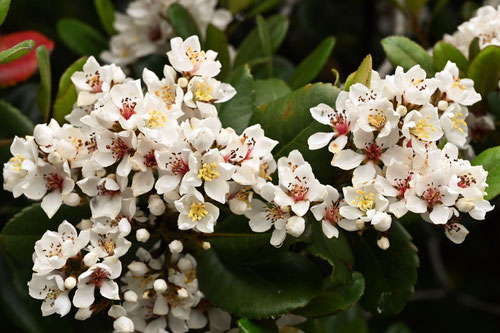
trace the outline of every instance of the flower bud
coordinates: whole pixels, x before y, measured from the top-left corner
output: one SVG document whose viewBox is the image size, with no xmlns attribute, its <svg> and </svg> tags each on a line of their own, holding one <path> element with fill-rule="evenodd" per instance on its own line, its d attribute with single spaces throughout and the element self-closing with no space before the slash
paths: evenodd
<svg viewBox="0 0 500 333">
<path fill-rule="evenodd" d="M 75 287 L 77 282 L 75 278 L 73 276 L 69 276 L 64 280 L 64 284 L 66 289 L 71 290 Z"/>
<path fill-rule="evenodd" d="M 127 290 L 124 294 L 124 300 L 131 303 L 136 303 L 138 298 L 138 296 L 135 292 L 131 290 Z"/>
<path fill-rule="evenodd" d="M 136 235 L 137 241 L 145 243 L 143 242 L 145 242 L 149 240 L 150 234 L 145 228 L 141 228 L 136 231 Z"/>
<path fill-rule="evenodd" d="M 121 333 L 125 333 L 134 332 L 135 329 L 134 324 L 130 318 L 123 316 L 120 317 L 114 321 L 113 326 L 115 332 Z"/>
<path fill-rule="evenodd" d="M 169 249 L 171 253 L 181 253 L 183 250 L 183 244 L 179 240 L 175 240 L 169 243 Z"/>
<path fill-rule="evenodd" d="M 437 105 L 438 109 L 441 111 L 443 111 L 447 109 L 448 107 L 448 102 L 445 100 L 440 100 Z"/>
<path fill-rule="evenodd" d="M 211 244 L 209 242 L 205 241 L 202 243 L 202 248 L 205 250 L 207 250 L 211 248 Z"/>
<path fill-rule="evenodd" d="M 100 177 L 101 178 L 105 176 L 106 174 L 106 170 L 104 169 L 100 169 L 95 172 L 97 177 Z"/>
<path fill-rule="evenodd" d="M 93 252 L 90 252 L 86 254 L 83 259 L 84 264 L 89 267 L 92 266 L 97 263 L 98 258 L 97 254 Z"/>
<path fill-rule="evenodd" d="M 149 269 L 148 269 L 147 265 L 142 262 L 136 261 L 134 261 L 128 265 L 127 268 L 131 271 L 134 276 L 143 276 L 147 273 Z"/>
<path fill-rule="evenodd" d="M 389 214 L 385 213 L 376 213 L 371 222 L 375 229 L 382 232 L 386 231 L 390 228 L 392 220 L 391 216 Z"/>
<path fill-rule="evenodd" d="M 192 263 L 189 259 L 185 258 L 181 258 L 178 262 L 177 265 L 181 271 L 186 271 L 192 268 Z"/>
<path fill-rule="evenodd" d="M 80 196 L 76 193 L 73 192 L 62 196 L 63 202 L 65 205 L 73 207 L 77 206 L 80 202 L 81 200 Z"/>
<path fill-rule="evenodd" d="M 295 216 L 291 216 L 286 223 L 286 229 L 287 233 L 295 237 L 299 237 L 304 232 L 305 228 L 305 221 L 303 217 Z"/>
<path fill-rule="evenodd" d="M 57 152 L 52 152 L 48 154 L 47 159 L 51 164 L 57 164 L 63 161 L 63 160 L 59 153 Z"/>
<path fill-rule="evenodd" d="M 404 117 L 407 113 L 407 108 L 405 106 L 401 105 L 399 105 L 398 107 L 397 105 L 396 112 L 402 117 Z"/>
<path fill-rule="evenodd" d="M 377 244 L 379 248 L 383 250 L 386 250 L 390 247 L 390 243 L 387 237 L 383 236 L 377 240 Z"/>
<path fill-rule="evenodd" d="M 189 295 L 186 289 L 184 288 L 180 288 L 177 292 L 179 298 L 184 299 L 188 297 Z"/>
<path fill-rule="evenodd" d="M 150 195 L 148 202 L 148 208 L 151 214 L 158 216 L 162 215 L 165 211 L 165 204 L 163 200 L 157 195 Z"/>
<path fill-rule="evenodd" d="M 163 279 L 156 279 L 153 284 L 153 287 L 156 292 L 160 293 L 164 293 L 167 289 L 168 288 L 167 285 L 166 281 Z"/>
<path fill-rule="evenodd" d="M 93 227 L 93 222 L 89 219 L 82 219 L 81 222 L 76 226 L 81 230 L 85 230 L 89 229 Z"/>
<path fill-rule="evenodd" d="M 131 226 L 130 223 L 127 218 L 123 218 L 119 221 L 118 226 L 118 230 L 121 236 L 125 237 L 130 234 L 131 230 Z"/>
<path fill-rule="evenodd" d="M 187 86 L 188 84 L 188 80 L 186 78 L 182 77 L 181 76 L 178 80 L 177 84 L 182 88 L 188 87 Z"/>
</svg>

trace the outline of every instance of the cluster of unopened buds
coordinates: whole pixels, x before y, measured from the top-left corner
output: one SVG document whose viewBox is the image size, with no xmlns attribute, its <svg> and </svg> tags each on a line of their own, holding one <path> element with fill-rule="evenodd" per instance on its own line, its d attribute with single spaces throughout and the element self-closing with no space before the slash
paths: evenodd
<svg viewBox="0 0 500 333">
<path fill-rule="evenodd" d="M 191 15 L 201 32 L 205 32 L 208 25 L 211 24 L 223 31 L 232 19 L 231 11 L 222 8 L 216 9 L 218 0 L 134 0 L 129 3 L 125 14 L 116 11 L 114 27 L 118 34 L 111 36 L 110 49 L 102 53 L 101 57 L 104 61 L 122 66 L 134 63 L 138 58 L 153 54 L 165 53 L 169 47 L 168 41 L 175 36 L 175 32 L 167 17 L 169 7 L 175 3 L 182 5 Z"/>
<path fill-rule="evenodd" d="M 331 126 L 331 132 L 313 134 L 308 140 L 309 149 L 319 149 L 328 145 L 329 151 L 333 153 L 332 165 L 343 170 L 352 170 L 352 186 L 343 187 L 343 199 L 339 200 L 339 195 L 335 189 L 330 189 L 331 200 L 326 203 L 324 216 L 318 211 L 315 216 L 350 231 L 361 230 L 369 225 L 381 232 L 378 245 L 384 248 L 389 246 L 388 239 L 382 235 L 390 228 L 393 216 L 399 219 L 409 212 L 418 213 L 426 221 L 443 227 L 447 237 L 456 243 L 461 243 L 469 231 L 459 221 L 459 212 L 468 213 L 473 219 L 482 220 L 494 207 L 485 199 L 487 172 L 480 166 L 472 166 L 469 161 L 459 158 L 459 149 L 464 149 L 467 143 L 468 127 L 466 122 L 468 107 L 482 99 L 474 89 L 472 80 L 459 78 L 457 65 L 449 61 L 444 70 L 436 74 L 434 78 L 426 78 L 426 72 L 417 65 L 405 72 L 399 66 L 394 74 L 381 79 L 376 71 L 372 72 L 369 87 L 360 83 L 352 85 L 348 92 L 340 92 L 334 109 L 322 103 L 310 110 L 314 119 L 323 124 Z"/>
</svg>

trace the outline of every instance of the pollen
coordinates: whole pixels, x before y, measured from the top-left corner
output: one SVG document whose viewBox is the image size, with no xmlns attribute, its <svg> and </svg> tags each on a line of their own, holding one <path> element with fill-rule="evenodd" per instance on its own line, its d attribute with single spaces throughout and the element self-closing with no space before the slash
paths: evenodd
<svg viewBox="0 0 500 333">
<path fill-rule="evenodd" d="M 205 209 L 205 205 L 202 203 L 192 203 L 189 212 L 188 217 L 192 219 L 192 223 L 200 220 L 209 212 Z"/>
<path fill-rule="evenodd" d="M 212 94 L 213 90 L 213 88 L 209 86 L 208 87 L 206 83 L 199 83 L 197 87 L 194 94 L 196 100 L 199 101 L 208 102 L 212 100 L 213 98 Z"/>
<path fill-rule="evenodd" d="M 25 159 L 21 154 L 17 154 L 8 161 L 13 163 L 13 169 L 15 172 L 19 172 L 22 171 L 22 163 L 23 163 Z"/>
<path fill-rule="evenodd" d="M 186 51 L 186 55 L 191 63 L 195 66 L 204 61 L 205 59 L 205 53 L 206 52 L 202 51 L 201 52 L 193 50 L 192 47 L 188 47 Z"/>
<path fill-rule="evenodd" d="M 385 115 L 384 114 L 383 110 L 377 109 L 372 109 L 369 111 L 374 111 L 374 113 L 368 115 L 368 123 L 372 126 L 377 129 L 381 129 L 385 124 L 387 120 Z"/>
<path fill-rule="evenodd" d="M 149 119 L 147 125 L 148 128 L 164 128 L 167 117 L 167 116 L 156 110 L 154 110 L 149 113 Z"/>
<path fill-rule="evenodd" d="M 464 133 L 464 129 L 467 129 L 467 124 L 464 119 L 463 114 L 464 113 L 456 113 L 451 119 L 451 120 L 453 124 L 454 128 L 456 128 L 459 132 Z"/>
<path fill-rule="evenodd" d="M 216 169 L 218 165 L 214 162 L 209 164 L 208 163 L 204 163 L 198 172 L 198 178 L 202 178 L 204 180 L 209 182 L 218 178 L 220 174 Z"/>
<path fill-rule="evenodd" d="M 436 131 L 435 126 L 429 123 L 429 119 L 431 119 L 431 116 L 427 116 L 427 117 L 416 122 L 416 124 L 414 128 L 412 128 L 410 132 L 414 135 L 420 139 L 429 139 L 430 137 L 430 133 Z"/>
<path fill-rule="evenodd" d="M 360 189 L 359 188 L 356 192 L 355 200 L 351 200 L 351 204 L 356 205 L 357 208 L 363 211 L 366 211 L 373 208 L 374 204 L 374 194 L 373 192 L 367 193 L 364 191 Z"/>
<path fill-rule="evenodd" d="M 154 90 L 155 97 L 156 96 L 160 98 L 167 104 L 173 104 L 175 101 L 175 91 L 173 85 L 166 85 L 156 90 Z"/>
<path fill-rule="evenodd" d="M 461 85 L 461 80 L 459 79 L 461 78 L 455 77 L 453 82 L 452 87 L 457 88 L 459 88 L 461 90 L 466 90 L 466 88 L 462 83 Z"/>
</svg>

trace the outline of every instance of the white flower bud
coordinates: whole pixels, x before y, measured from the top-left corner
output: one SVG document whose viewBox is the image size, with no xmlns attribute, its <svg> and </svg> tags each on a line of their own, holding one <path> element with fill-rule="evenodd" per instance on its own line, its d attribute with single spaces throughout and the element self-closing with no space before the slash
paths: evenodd
<svg viewBox="0 0 500 333">
<path fill-rule="evenodd" d="M 365 226 L 365 222 L 363 220 L 359 219 L 358 218 L 355 222 L 356 225 L 359 230 L 363 230 Z"/>
<path fill-rule="evenodd" d="M 186 289 L 184 288 L 180 288 L 177 292 L 179 298 L 184 299 L 188 297 L 189 295 Z"/>
<path fill-rule="evenodd" d="M 390 246 L 390 243 L 388 238 L 384 236 L 383 236 L 377 240 L 377 244 L 379 248 L 383 250 L 387 250 Z"/>
<path fill-rule="evenodd" d="M 130 318 L 123 316 L 115 320 L 113 324 L 113 329 L 114 327 L 115 332 L 121 333 L 125 333 L 134 332 L 135 329 L 134 324 Z"/>
<path fill-rule="evenodd" d="M 70 276 L 65 279 L 64 284 L 66 289 L 71 290 L 75 287 L 77 282 L 75 278 L 72 276 Z"/>
<path fill-rule="evenodd" d="M 125 237 L 130 234 L 131 230 L 131 226 L 130 223 L 127 218 L 123 218 L 119 221 L 118 226 L 118 230 L 121 236 Z"/>
<path fill-rule="evenodd" d="M 303 217 L 296 216 L 292 216 L 287 220 L 286 225 L 286 232 L 294 237 L 299 237 L 304 232 L 305 228 L 305 221 Z"/>
<path fill-rule="evenodd" d="M 148 204 L 148 208 L 151 214 L 158 216 L 162 215 L 165 211 L 165 204 L 163 200 L 157 195 L 152 195 L 149 197 Z"/>
<path fill-rule="evenodd" d="M 211 248 L 211 244 L 209 242 L 205 241 L 202 243 L 202 248 L 205 250 L 207 250 Z"/>
<path fill-rule="evenodd" d="M 181 271 L 186 271 L 192 268 L 192 263 L 189 259 L 185 258 L 181 258 L 178 262 L 177 265 Z"/>
<path fill-rule="evenodd" d="M 440 100 L 437 105 L 438 109 L 441 111 L 443 111 L 447 109 L 448 107 L 448 102 L 445 100 Z"/>
<path fill-rule="evenodd" d="M 77 206 L 80 202 L 81 200 L 80 196 L 76 193 L 73 192 L 62 196 L 63 202 L 65 205 L 73 207 Z"/>
<path fill-rule="evenodd" d="M 177 84 L 182 88 L 188 87 L 187 86 L 188 84 L 188 80 L 186 78 L 182 77 L 181 76 L 178 80 Z"/>
<path fill-rule="evenodd" d="M 96 176 L 101 178 L 105 176 L 106 174 L 106 170 L 104 169 L 100 169 L 96 171 L 95 170 Z"/>
<path fill-rule="evenodd" d="M 63 161 L 63 160 L 59 153 L 57 152 L 52 152 L 48 154 L 47 159 L 51 164 L 57 164 Z"/>
<path fill-rule="evenodd" d="M 402 117 L 404 117 L 407 113 L 407 108 L 405 107 L 406 106 L 400 105 L 396 108 L 396 112 Z"/>
<path fill-rule="evenodd" d="M 162 293 L 166 291 L 168 287 L 166 281 L 163 279 L 156 279 L 153 284 L 153 287 L 156 292 L 161 293 Z"/>
<path fill-rule="evenodd" d="M 85 230 L 89 229 L 93 227 L 93 222 L 91 220 L 87 219 L 82 219 L 81 222 L 76 226 L 81 230 Z"/>
<path fill-rule="evenodd" d="M 145 243 L 143 242 L 145 242 L 149 240 L 150 234 L 145 228 L 141 228 L 136 231 L 136 235 L 137 241 Z"/>
<path fill-rule="evenodd" d="M 97 263 L 98 258 L 97 254 L 93 252 L 90 252 L 86 254 L 83 259 L 84 264 L 89 267 L 92 266 Z"/>
<path fill-rule="evenodd" d="M 392 219 L 390 215 L 384 212 L 380 213 L 381 212 L 377 213 L 376 213 L 371 222 L 375 229 L 382 232 L 386 231 L 390 228 Z"/>
<path fill-rule="evenodd" d="M 136 261 L 134 261 L 128 265 L 127 268 L 131 271 L 134 276 L 143 276 L 147 273 L 149 269 L 148 269 L 147 265 L 142 262 Z"/>
<path fill-rule="evenodd" d="M 131 290 L 127 290 L 124 294 L 124 299 L 126 302 L 135 303 L 137 302 L 138 296 L 135 292 Z"/>
<path fill-rule="evenodd" d="M 179 240 L 175 240 L 168 244 L 169 248 L 169 249 L 171 253 L 181 253 L 183 250 L 183 244 Z"/>
</svg>

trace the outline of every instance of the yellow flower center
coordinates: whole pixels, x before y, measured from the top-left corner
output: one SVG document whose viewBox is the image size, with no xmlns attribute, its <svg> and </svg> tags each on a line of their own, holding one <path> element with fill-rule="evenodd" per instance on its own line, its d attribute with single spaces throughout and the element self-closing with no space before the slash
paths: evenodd
<svg viewBox="0 0 500 333">
<path fill-rule="evenodd" d="M 22 164 L 25 159 L 21 154 L 17 154 L 9 160 L 9 162 L 13 162 L 13 169 L 15 172 L 19 172 L 22 171 Z"/>
<path fill-rule="evenodd" d="M 198 174 L 198 178 L 201 178 L 206 181 L 211 181 L 218 178 L 220 174 L 216 169 L 218 165 L 214 162 L 209 164 L 205 162 L 199 170 Z"/>
<path fill-rule="evenodd" d="M 272 181 L 272 179 L 270 175 L 269 174 L 269 164 L 266 162 L 262 164 L 261 163 L 259 173 L 259 177 L 266 179 L 270 181 Z"/>
<path fill-rule="evenodd" d="M 213 89 L 205 83 L 199 83 L 194 93 L 195 99 L 199 101 L 208 102 L 213 99 L 212 93 Z"/>
<path fill-rule="evenodd" d="M 172 85 L 166 85 L 161 88 L 162 89 L 154 90 L 154 94 L 158 97 L 162 99 L 166 104 L 173 104 L 175 101 L 175 93 L 174 89 Z"/>
<path fill-rule="evenodd" d="M 161 128 L 165 127 L 166 117 L 167 119 L 166 115 L 165 115 L 160 112 L 156 110 L 154 110 L 149 113 L 149 119 L 147 125 L 148 128 L 156 128 L 161 127 Z"/>
<path fill-rule="evenodd" d="M 428 120 L 431 119 L 431 116 L 427 116 L 427 117 L 416 122 L 416 123 L 415 127 L 410 130 L 411 133 L 420 139 L 424 138 L 429 140 L 430 136 L 430 131 L 434 132 L 436 131 L 435 127 L 431 124 L 429 124 Z"/>
<path fill-rule="evenodd" d="M 366 193 L 366 192 L 360 189 L 356 190 L 357 195 L 355 196 L 355 200 L 351 200 L 351 204 L 356 205 L 357 208 L 363 211 L 366 211 L 373 208 L 374 204 L 374 193 L 370 192 L 371 193 Z"/>
<path fill-rule="evenodd" d="M 375 111 L 375 113 L 369 114 L 368 117 L 368 123 L 372 126 L 378 129 L 382 128 L 385 124 L 387 119 L 383 111 L 384 110 L 376 109 L 372 109 L 369 111 Z"/>
<path fill-rule="evenodd" d="M 455 77 L 453 82 L 452 87 L 457 88 L 459 88 L 461 90 L 466 90 L 466 88 L 462 83 L 461 85 L 461 80 L 459 79 L 461 78 Z"/>
<path fill-rule="evenodd" d="M 192 223 L 200 220 L 209 212 L 205 209 L 205 205 L 202 203 L 192 203 L 190 209 L 188 216 L 188 217 L 192 219 Z"/>
<path fill-rule="evenodd" d="M 467 127 L 467 124 L 464 119 L 463 114 L 464 113 L 456 113 L 451 119 L 452 122 L 455 128 L 462 133 L 464 133 L 464 129 L 468 128 Z"/>
<path fill-rule="evenodd" d="M 192 47 L 188 47 L 187 52 L 186 50 L 186 55 L 191 63 L 195 66 L 200 63 L 204 61 L 205 56 L 205 52 L 203 51 L 200 52 L 198 51 L 193 50 Z"/>
</svg>

